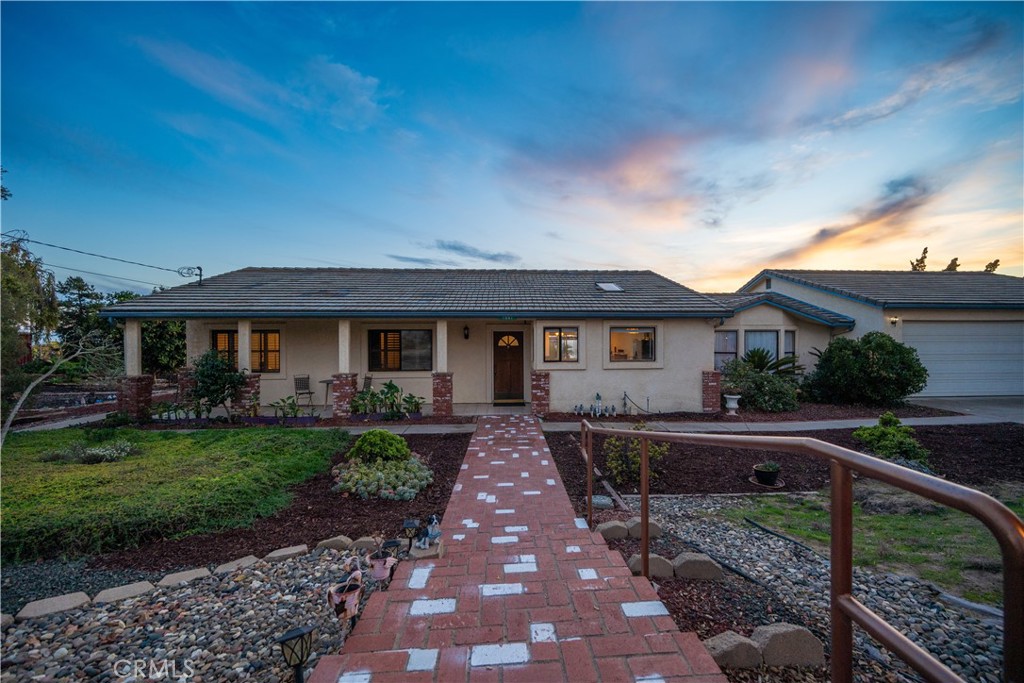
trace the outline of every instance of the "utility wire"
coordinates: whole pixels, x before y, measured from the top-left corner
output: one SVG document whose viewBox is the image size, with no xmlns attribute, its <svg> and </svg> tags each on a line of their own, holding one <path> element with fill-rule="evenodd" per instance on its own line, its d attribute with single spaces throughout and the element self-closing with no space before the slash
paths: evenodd
<svg viewBox="0 0 1024 683">
<path fill-rule="evenodd" d="M 45 264 L 49 268 L 56 268 L 74 272 L 76 272 L 104 277 L 108 277 L 119 281 L 132 282 L 160 287 L 165 287 L 166 285 L 160 283 L 156 283 L 121 277 L 113 275 L 84 270 L 62 266 L 54 264 Z"/>
<path fill-rule="evenodd" d="M 164 271 L 177 273 L 177 269 L 173 269 L 150 265 L 134 261 L 98 254 L 62 246 L 31 239 L 27 237 L 15 238 L 18 241 L 27 242 L 41 245 L 76 253 L 129 264 L 141 266 Z M 4 233 L 4 236 L 10 236 L 9 233 Z"/>
</svg>

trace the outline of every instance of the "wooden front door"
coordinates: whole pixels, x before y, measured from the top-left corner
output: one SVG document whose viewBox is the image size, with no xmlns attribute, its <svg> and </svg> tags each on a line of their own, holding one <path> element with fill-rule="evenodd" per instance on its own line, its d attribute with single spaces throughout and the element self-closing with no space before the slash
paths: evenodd
<svg viewBox="0 0 1024 683">
<path fill-rule="evenodd" d="M 494 403 L 517 403 L 522 404 L 524 400 L 523 365 L 523 332 L 493 332 L 494 346 L 493 352 L 494 358 L 493 374 L 494 394 Z"/>
</svg>

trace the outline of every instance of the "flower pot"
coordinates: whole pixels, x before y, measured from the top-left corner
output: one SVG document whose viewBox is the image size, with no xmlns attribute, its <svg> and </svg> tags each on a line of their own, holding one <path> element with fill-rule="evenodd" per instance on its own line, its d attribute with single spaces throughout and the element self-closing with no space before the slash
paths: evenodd
<svg viewBox="0 0 1024 683">
<path fill-rule="evenodd" d="M 755 465 L 753 468 L 755 478 L 758 483 L 764 486 L 776 487 L 780 471 L 778 470 L 769 470 L 763 469 L 761 465 Z"/>
<path fill-rule="evenodd" d="M 733 416 L 737 415 L 737 411 L 739 407 L 738 402 L 741 397 L 740 395 L 724 394 L 723 397 L 725 400 L 725 406 L 727 410 L 727 415 Z"/>
<path fill-rule="evenodd" d="M 392 567 L 397 563 L 397 559 L 392 556 L 388 551 L 379 551 L 370 555 L 368 559 L 371 565 L 371 577 L 378 581 L 383 581 L 390 577 Z"/>
</svg>

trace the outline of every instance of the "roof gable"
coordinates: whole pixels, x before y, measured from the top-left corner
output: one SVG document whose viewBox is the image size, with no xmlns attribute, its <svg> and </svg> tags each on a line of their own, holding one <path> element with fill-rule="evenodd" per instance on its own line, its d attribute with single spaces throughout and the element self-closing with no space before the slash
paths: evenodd
<svg viewBox="0 0 1024 683">
<path fill-rule="evenodd" d="M 738 293 L 709 294 L 710 297 L 729 307 L 736 313 L 761 305 L 771 306 L 819 324 L 833 328 L 853 328 L 855 320 L 851 317 L 774 292 L 747 293 Z"/>
</svg>

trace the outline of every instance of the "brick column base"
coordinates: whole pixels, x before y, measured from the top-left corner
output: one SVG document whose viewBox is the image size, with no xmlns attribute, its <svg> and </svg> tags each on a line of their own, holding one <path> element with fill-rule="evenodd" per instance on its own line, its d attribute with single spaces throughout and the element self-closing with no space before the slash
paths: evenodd
<svg viewBox="0 0 1024 683">
<path fill-rule="evenodd" d="M 183 367 L 176 370 L 177 393 L 176 398 L 176 402 L 181 403 L 186 403 L 190 401 L 192 397 L 192 392 L 196 384 L 191 368 Z"/>
<path fill-rule="evenodd" d="M 702 374 L 702 408 L 704 413 L 713 413 L 720 412 L 721 408 L 721 373 L 717 371 L 704 371 Z"/>
<path fill-rule="evenodd" d="M 535 415 L 542 416 L 547 414 L 550 410 L 550 373 L 546 371 L 537 371 L 535 370 L 531 372 L 531 412 Z"/>
<path fill-rule="evenodd" d="M 150 375 L 138 375 L 125 377 L 118 382 L 117 410 L 128 415 L 136 422 L 149 422 L 152 418 L 152 390 L 155 379 Z"/>
<path fill-rule="evenodd" d="M 432 373 L 432 399 L 433 415 L 444 416 L 450 416 L 453 412 L 453 381 L 451 372 L 439 373 L 441 372 Z"/>
<path fill-rule="evenodd" d="M 241 387 L 233 402 L 237 414 L 248 416 L 257 416 L 261 400 L 261 373 L 253 373 L 247 375 L 245 384 Z"/>
<path fill-rule="evenodd" d="M 351 400 L 358 391 L 358 373 L 341 373 L 332 375 L 332 415 L 335 417 L 349 417 L 351 414 Z"/>
</svg>

